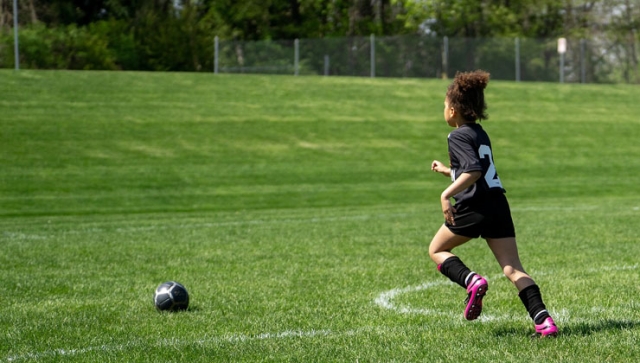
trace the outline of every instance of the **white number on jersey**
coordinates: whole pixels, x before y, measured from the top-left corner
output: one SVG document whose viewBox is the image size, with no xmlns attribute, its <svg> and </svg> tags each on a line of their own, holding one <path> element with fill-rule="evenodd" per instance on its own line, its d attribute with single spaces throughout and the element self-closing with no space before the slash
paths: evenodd
<svg viewBox="0 0 640 363">
<path fill-rule="evenodd" d="M 481 145 L 478 150 L 481 159 L 488 158 L 490 164 L 488 169 L 485 175 L 485 179 L 490 189 L 491 188 L 502 188 L 501 182 L 497 174 L 495 166 L 493 161 L 492 152 L 488 145 Z"/>
</svg>

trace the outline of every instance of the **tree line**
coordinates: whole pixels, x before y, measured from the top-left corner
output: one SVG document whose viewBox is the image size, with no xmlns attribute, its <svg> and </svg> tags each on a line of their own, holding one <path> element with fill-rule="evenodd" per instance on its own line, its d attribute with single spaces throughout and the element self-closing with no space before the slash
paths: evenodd
<svg viewBox="0 0 640 363">
<path fill-rule="evenodd" d="M 383 36 L 418 34 L 429 37 L 493 38 L 498 37 L 549 38 L 566 37 L 600 39 L 611 45 L 612 52 L 623 52 L 629 70 L 637 72 L 638 64 L 637 55 L 638 29 L 640 25 L 640 5 L 637 0 L 315 0 L 17 0 L 20 29 L 21 65 L 26 68 L 103 69 L 183 71 L 212 70 L 213 36 L 228 40 L 246 41 L 368 36 L 372 34 Z M 0 0 L 0 67 L 13 67 L 13 0 Z"/>
</svg>

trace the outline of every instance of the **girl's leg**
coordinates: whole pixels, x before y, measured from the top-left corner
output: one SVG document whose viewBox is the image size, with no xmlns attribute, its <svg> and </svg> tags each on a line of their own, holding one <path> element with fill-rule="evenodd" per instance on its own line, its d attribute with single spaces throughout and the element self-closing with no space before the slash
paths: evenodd
<svg viewBox="0 0 640 363">
<path fill-rule="evenodd" d="M 469 270 L 460 259 L 451 252 L 452 249 L 469 241 L 471 238 L 458 235 L 451 232 L 444 224 L 431 241 L 429 248 L 429 253 L 431 258 L 437 265 L 439 271 L 451 280 L 467 290 L 468 296 L 465 305 L 464 317 L 468 320 L 474 320 L 481 314 L 482 308 L 482 299 L 486 292 L 487 288 L 487 281 L 481 276 Z"/>
<path fill-rule="evenodd" d="M 517 246 L 515 238 L 511 237 L 507 238 L 494 239 L 488 238 L 487 243 L 501 267 L 505 276 L 515 285 L 519 292 L 527 287 L 535 284 L 534 280 L 525 272 L 520 260 Z"/>
<path fill-rule="evenodd" d="M 450 250 L 467 242 L 472 238 L 457 235 L 452 232 L 443 224 L 432 240 L 429 247 L 429 253 L 431 258 L 437 265 L 441 265 L 446 259 L 456 256 Z"/>
<path fill-rule="evenodd" d="M 518 290 L 520 299 L 534 322 L 537 336 L 553 336 L 557 335 L 557 328 L 553 320 L 549 314 L 543 302 L 539 287 L 535 283 L 533 279 L 525 272 L 520 260 L 515 237 L 495 239 L 488 238 L 487 242 L 495 257 L 502 269 L 506 277 L 515 285 Z"/>
<path fill-rule="evenodd" d="M 460 285 L 461 287 L 466 288 L 471 272 L 458 257 L 451 252 L 452 249 L 469 241 L 472 238 L 457 235 L 452 232 L 443 224 L 432 240 L 429 247 L 429 253 L 431 258 L 437 265 L 438 270 L 452 281 Z"/>
</svg>

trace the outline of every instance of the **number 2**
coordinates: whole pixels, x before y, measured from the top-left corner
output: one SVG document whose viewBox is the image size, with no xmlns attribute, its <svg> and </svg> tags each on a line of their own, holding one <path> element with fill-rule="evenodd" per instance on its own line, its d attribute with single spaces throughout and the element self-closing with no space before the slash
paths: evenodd
<svg viewBox="0 0 640 363">
<path fill-rule="evenodd" d="M 499 178 L 493 161 L 492 152 L 488 145 L 481 145 L 478 150 L 480 158 L 488 158 L 490 164 L 488 169 L 485 175 L 485 180 L 490 188 L 502 188 L 501 182 Z"/>
</svg>

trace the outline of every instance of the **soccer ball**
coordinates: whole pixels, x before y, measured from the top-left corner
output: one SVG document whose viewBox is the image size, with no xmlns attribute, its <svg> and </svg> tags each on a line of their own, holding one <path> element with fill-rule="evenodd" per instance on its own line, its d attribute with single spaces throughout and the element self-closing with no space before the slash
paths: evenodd
<svg viewBox="0 0 640 363">
<path fill-rule="evenodd" d="M 173 281 L 168 281 L 159 285 L 155 291 L 154 298 L 154 302 L 155 306 L 158 311 L 172 311 L 187 310 L 189 303 L 189 296 L 185 287 L 180 283 Z"/>
</svg>

